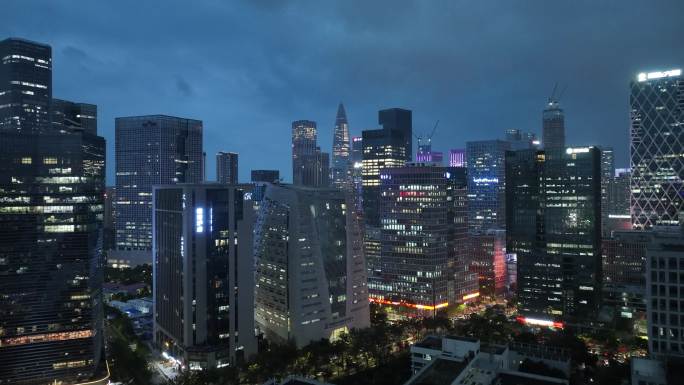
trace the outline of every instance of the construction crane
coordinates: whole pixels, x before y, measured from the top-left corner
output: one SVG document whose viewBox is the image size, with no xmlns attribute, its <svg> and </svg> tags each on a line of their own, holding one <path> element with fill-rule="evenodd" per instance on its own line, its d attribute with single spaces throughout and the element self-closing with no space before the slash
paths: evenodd
<svg viewBox="0 0 684 385">
<path fill-rule="evenodd" d="M 419 152 L 421 152 L 421 148 L 425 148 L 428 153 L 431 149 L 431 140 L 434 134 L 439 123 L 439 120 L 437 120 L 430 134 L 430 135 L 425 138 L 422 136 L 423 135 L 419 136 L 414 135 L 418 141 L 418 146 Z M 424 142 L 425 139 L 427 140 L 427 143 Z"/>
</svg>

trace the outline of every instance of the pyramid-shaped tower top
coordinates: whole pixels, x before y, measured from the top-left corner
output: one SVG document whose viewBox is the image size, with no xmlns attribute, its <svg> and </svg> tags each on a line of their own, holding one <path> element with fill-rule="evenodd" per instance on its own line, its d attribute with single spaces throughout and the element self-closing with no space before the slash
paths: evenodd
<svg viewBox="0 0 684 385">
<path fill-rule="evenodd" d="M 341 123 L 347 124 L 347 118 L 345 109 L 343 104 L 339 102 L 338 109 L 336 119 L 336 123 L 339 124 L 343 124 Z"/>
</svg>

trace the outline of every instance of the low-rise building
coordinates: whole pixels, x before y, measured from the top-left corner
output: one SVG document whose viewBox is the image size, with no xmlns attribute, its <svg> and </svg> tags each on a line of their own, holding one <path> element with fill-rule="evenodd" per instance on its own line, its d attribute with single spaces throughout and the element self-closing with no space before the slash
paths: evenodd
<svg viewBox="0 0 684 385">
<path fill-rule="evenodd" d="M 570 357 L 568 352 L 562 349 L 538 345 L 516 344 L 501 345 L 497 344 L 483 344 L 476 338 L 451 336 L 441 337 L 429 336 L 411 347 L 412 367 L 414 374 L 405 385 L 433 384 L 533 384 L 567 384 L 570 373 Z M 544 374 L 536 373 L 529 367 L 544 367 Z"/>
</svg>

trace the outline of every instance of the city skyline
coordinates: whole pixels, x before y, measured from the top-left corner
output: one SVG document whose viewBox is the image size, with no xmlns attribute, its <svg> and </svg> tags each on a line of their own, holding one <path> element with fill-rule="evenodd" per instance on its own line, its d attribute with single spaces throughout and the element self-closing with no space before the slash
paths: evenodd
<svg viewBox="0 0 684 385">
<path fill-rule="evenodd" d="M 146 6 L 131 14 L 122 6 L 83 3 L 60 7 L 44 3 L 52 12 L 31 13 L 32 3 L 9 1 L 7 13 L 16 15 L 0 27 L 0 34 L 27 38 L 52 45 L 56 73 L 53 97 L 99 105 L 99 128 L 108 143 L 108 162 L 113 162 L 114 116 L 172 114 L 202 120 L 206 128 L 206 153 L 213 154 L 220 150 L 240 153 L 243 182 L 251 169 L 280 169 L 284 180 L 291 180 L 291 170 L 281 166 L 288 158 L 288 149 L 280 145 L 288 140 L 290 122 L 303 117 L 318 122 L 321 148 L 326 150 L 331 147 L 336 105 L 342 100 L 348 112 L 351 136 L 358 136 L 362 130 L 376 128 L 375 112 L 382 108 L 401 107 L 415 111 L 414 133 L 425 135 L 439 118 L 440 127 L 435 134 L 436 152 L 463 147 L 466 141 L 503 137 L 504 129 L 515 128 L 541 135 L 541 113 L 555 83 L 569 86 L 560 101 L 566 115 L 567 145 L 597 144 L 615 147 L 616 167 L 628 166 L 629 105 L 627 84 L 640 72 L 678 68 L 684 60 L 683 52 L 670 49 L 684 30 L 676 16 L 684 5 L 677 2 L 624 5 L 615 10 L 607 6 L 590 13 L 568 5 L 508 5 L 493 13 L 489 5 L 448 5 L 426 9 L 421 4 L 408 4 L 394 19 L 380 21 L 384 4 L 366 5 L 359 17 L 353 6 L 341 5 L 327 9 L 302 5 L 244 4 L 197 6 L 187 12 L 174 14 L 173 7 L 160 11 L 159 19 L 206 20 L 199 29 L 187 34 L 147 21 L 158 14 Z M 492 20 L 484 24 L 477 45 L 464 37 L 475 26 L 468 19 L 493 14 Z M 562 14 L 586 28 L 570 28 L 569 22 L 554 23 L 545 19 L 544 14 Z M 653 18 L 659 16 L 647 33 L 631 27 L 638 17 Z M 291 28 L 301 17 L 311 21 L 315 33 L 304 33 Z M 274 139 L 261 145 L 268 158 L 250 150 L 264 133 Z M 259 22 L 249 25 L 233 18 L 246 12 Z M 317 93 L 305 93 L 315 82 L 327 84 Z M 289 43 L 284 47 L 272 46 L 281 33 Z M 397 64 L 387 68 L 379 58 L 389 55 Z M 306 48 L 319 43 L 319 39 L 331 42 L 312 52 Z M 609 14 L 612 28 L 603 28 L 599 21 Z M 242 55 L 226 57 L 216 46 L 227 52 L 238 50 Z M 141 26 L 130 32 L 122 26 L 131 23 Z M 226 30 L 226 19 L 234 21 L 234 31 Z M 108 168 L 108 185 L 113 184 L 113 168 Z M 209 156 L 207 170 L 214 170 L 214 160 Z M 273 18 L 281 10 L 289 17 Z M 254 26 L 269 24 L 263 31 Z"/>
</svg>

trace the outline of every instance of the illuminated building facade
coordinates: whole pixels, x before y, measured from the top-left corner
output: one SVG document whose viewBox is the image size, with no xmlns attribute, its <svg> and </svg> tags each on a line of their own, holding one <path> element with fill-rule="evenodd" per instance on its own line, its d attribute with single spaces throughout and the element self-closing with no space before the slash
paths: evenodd
<svg viewBox="0 0 684 385">
<path fill-rule="evenodd" d="M 657 359 L 684 358 L 684 321 L 684 307 L 682 307 L 684 276 L 684 220 L 679 227 L 663 227 L 656 231 L 652 240 L 647 247 L 646 270 L 646 296 L 649 355 Z"/>
<path fill-rule="evenodd" d="M 351 168 L 351 176 L 356 208 L 358 212 L 363 212 L 363 203 L 362 199 L 363 189 L 363 178 L 362 174 L 363 166 L 363 137 L 353 137 L 351 143 L 351 154 L 350 158 Z"/>
<path fill-rule="evenodd" d="M 338 188 L 348 187 L 351 176 L 351 163 L 350 159 L 351 153 L 351 148 L 348 122 L 345 109 L 341 102 L 338 107 L 333 135 L 332 163 L 331 168 L 331 178 L 333 185 Z"/>
<path fill-rule="evenodd" d="M 610 190 L 615 173 L 614 156 L 613 147 L 600 146 L 601 156 L 601 203 L 602 227 L 603 225 L 602 233 L 604 237 L 609 237 L 611 229 L 609 225 L 608 217 L 610 213 Z"/>
<path fill-rule="evenodd" d="M 199 184 L 180 184 L 154 187 L 153 210 L 153 261 L 154 342 L 162 352 L 191 370 L 218 368 L 244 361 L 256 351 L 256 341 L 254 337 L 252 235 L 254 216 L 250 201 L 245 199 L 245 191 L 238 187 L 215 183 Z"/>
<path fill-rule="evenodd" d="M 468 205 L 469 213 L 468 223 L 470 232 L 483 232 L 490 229 L 505 229 L 505 152 L 510 149 L 510 143 L 502 140 L 488 140 L 468 142 L 466 151 L 468 172 L 468 191 L 469 201 Z"/>
<path fill-rule="evenodd" d="M 231 152 L 218 152 L 216 156 L 216 179 L 218 183 L 227 184 L 238 184 L 238 154 Z"/>
<path fill-rule="evenodd" d="M 0 384 L 45 384 L 50 383 L 71 384 L 84 382 L 107 383 L 107 371 L 105 367 L 102 316 L 102 272 L 104 260 L 102 250 L 105 162 L 105 140 L 89 132 L 44 132 L 17 130 L 10 132 L 0 132 L 0 249 L 0 368 Z"/>
<path fill-rule="evenodd" d="M 412 136 L 410 128 L 411 112 L 406 110 L 392 109 L 379 112 L 379 123 L 390 121 L 382 129 L 372 130 L 366 130 L 362 132 L 363 153 L 362 166 L 363 201 L 364 217 L 367 224 L 378 227 L 380 223 L 379 209 L 380 199 L 380 170 L 384 168 L 399 167 L 404 165 L 411 157 L 411 149 L 407 145 L 406 135 Z M 408 133 L 404 123 L 397 129 L 396 121 L 400 118 L 388 119 L 391 111 L 402 111 L 400 115 L 408 119 Z"/>
<path fill-rule="evenodd" d="M 448 166 L 453 167 L 466 167 L 466 158 L 465 149 L 449 149 L 449 155 Z"/>
<path fill-rule="evenodd" d="M 645 292 L 645 270 L 646 248 L 651 238 L 650 232 L 636 231 L 613 231 L 611 238 L 604 238 L 602 242 L 603 294 L 603 303 L 616 307 L 616 313 L 625 318 L 633 318 L 636 311 L 644 312 L 646 304 L 644 300 Z"/>
<path fill-rule="evenodd" d="M 51 46 L 17 38 L 10 38 L 0 41 L 0 131 L 19 131 L 27 133 L 44 131 L 51 129 L 50 105 L 52 100 L 52 67 Z"/>
<path fill-rule="evenodd" d="M 506 156 L 506 186 L 507 252 L 516 254 L 519 310 L 524 316 L 552 321 L 565 321 L 594 316 L 598 308 L 601 277 L 601 187 L 600 149 L 593 147 L 567 148 L 565 152 L 555 151 L 553 157 L 547 158 L 546 151 L 526 150 L 508 152 Z"/>
<path fill-rule="evenodd" d="M 254 228 L 254 254 L 256 267 L 255 316 L 257 326 L 267 339 L 278 341 L 293 341 L 300 347 L 321 339 L 334 339 L 353 328 L 362 328 L 370 326 L 366 268 L 363 250 L 363 233 L 361 219 L 352 208 L 354 203 L 349 195 L 338 189 L 318 189 L 288 185 L 267 185 Z"/>
<path fill-rule="evenodd" d="M 146 116 L 122 117 L 115 119 L 116 198 L 116 254 L 118 258 L 130 260 L 132 264 L 152 262 L 152 185 L 180 183 L 198 183 L 202 181 L 202 131 L 202 121 L 162 115 Z"/>
<path fill-rule="evenodd" d="M 306 120 L 300 120 L 292 122 L 292 155 L 293 177 L 293 184 L 298 186 L 319 187 L 327 187 L 330 182 L 330 161 L 328 153 L 321 152 L 320 147 L 317 146 L 317 130 L 315 122 Z"/>
<path fill-rule="evenodd" d="M 633 228 L 638 229 L 647 229 L 660 225 L 677 225 L 679 213 L 684 209 L 684 103 L 684 78 L 680 69 L 662 72 L 642 73 L 631 84 L 630 104 L 631 110 L 630 148 L 631 166 L 631 209 Z"/>
<path fill-rule="evenodd" d="M 469 272 L 467 236 L 467 210 L 465 168 L 451 168 L 415 163 L 400 167 L 388 168 L 381 170 L 381 205 L 380 258 L 370 261 L 369 289 L 372 301 L 383 304 L 393 305 L 409 314 L 430 315 L 436 310 L 479 296 L 476 275 Z"/>
<path fill-rule="evenodd" d="M 488 230 L 483 233 L 471 234 L 469 238 L 470 239 L 472 256 L 471 259 L 470 271 L 478 275 L 479 285 L 479 291 L 484 295 L 497 295 L 505 292 L 507 285 L 506 246 L 506 234 L 505 230 Z"/>
<path fill-rule="evenodd" d="M 548 152 L 548 150 L 556 149 L 556 150 L 565 148 L 565 128 L 564 111 L 560 107 L 558 100 L 555 100 L 550 97 L 542 115 L 542 144 L 544 149 Z"/>
</svg>

